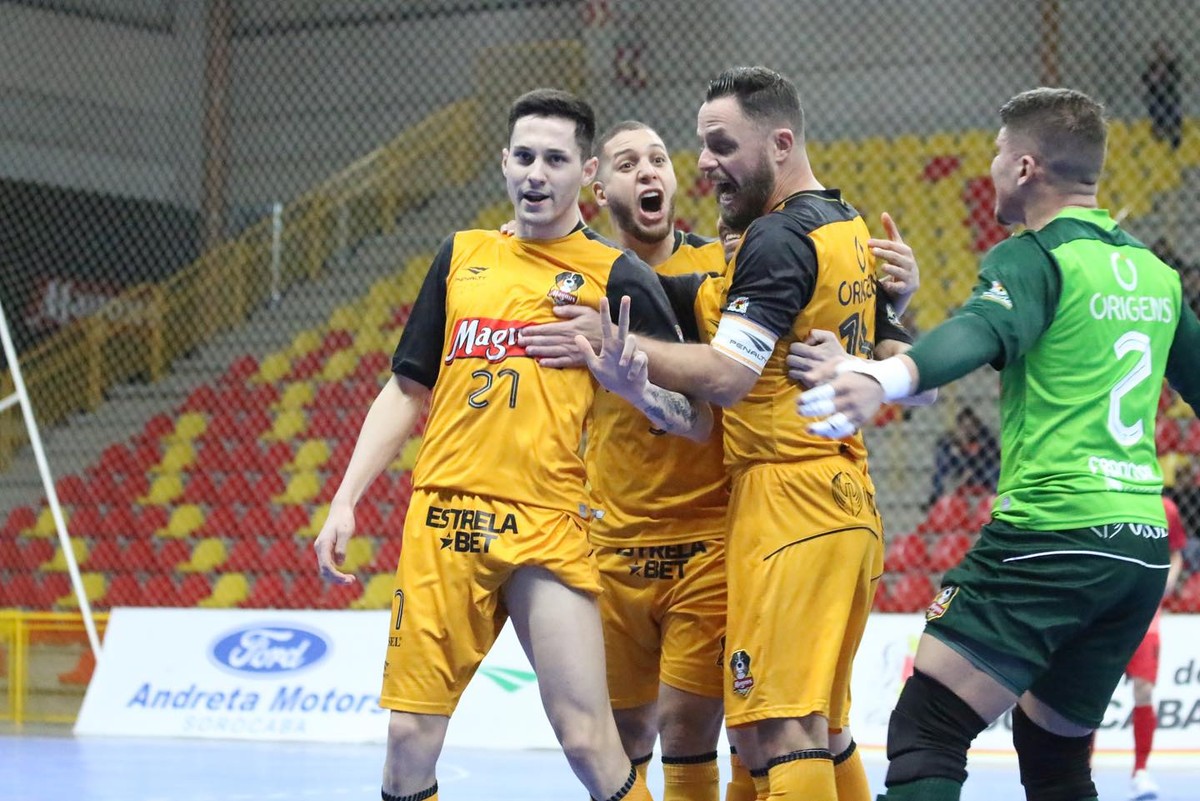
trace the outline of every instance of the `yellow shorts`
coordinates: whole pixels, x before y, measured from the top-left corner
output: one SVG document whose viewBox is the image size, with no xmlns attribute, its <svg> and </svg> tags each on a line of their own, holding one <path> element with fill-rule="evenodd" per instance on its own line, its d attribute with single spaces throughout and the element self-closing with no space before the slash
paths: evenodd
<svg viewBox="0 0 1200 801">
<path fill-rule="evenodd" d="M 517 567 L 536 566 L 550 571 L 565 585 L 590 594 L 600 593 L 598 575 L 582 519 L 566 512 L 497 499 L 449 492 L 421 490 L 414 492 L 407 515 L 392 604 L 392 611 L 380 703 L 384 708 L 427 714 L 450 715 L 472 676 L 495 641 L 508 616 L 500 590 Z"/>
<path fill-rule="evenodd" d="M 882 524 L 875 507 L 873 485 L 863 466 L 841 457 L 801 463 L 756 465 L 733 479 L 727 544 L 729 609 L 727 622 L 725 703 L 727 724 L 736 726 L 769 719 L 823 715 L 836 730 L 849 724 L 851 665 L 863 633 L 883 564 Z"/>
<path fill-rule="evenodd" d="M 721 538 L 659 546 L 639 545 L 623 548 L 597 546 L 595 552 L 604 591 L 599 600 L 603 626 L 609 694 L 614 709 L 629 709 L 651 703 L 657 698 L 660 681 L 681 690 L 713 698 L 722 697 L 722 639 L 726 625 L 725 548 Z"/>
</svg>

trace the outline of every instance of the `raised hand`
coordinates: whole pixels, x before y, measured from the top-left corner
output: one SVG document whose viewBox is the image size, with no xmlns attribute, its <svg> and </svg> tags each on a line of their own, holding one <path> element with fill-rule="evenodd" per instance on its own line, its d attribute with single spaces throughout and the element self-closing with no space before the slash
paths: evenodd
<svg viewBox="0 0 1200 801">
<path fill-rule="evenodd" d="M 890 213 L 884 212 L 880 217 L 887 239 L 870 238 L 867 244 L 871 249 L 885 274 L 880 280 L 880 284 L 891 300 L 896 311 L 899 315 L 906 309 L 911 298 L 919 288 L 920 280 L 919 268 L 912 248 L 905 243 Z"/>
<path fill-rule="evenodd" d="M 609 304 L 606 298 L 601 298 L 599 311 L 601 336 L 599 351 L 595 349 L 587 337 L 580 335 L 575 336 L 576 350 L 583 362 L 603 387 L 639 405 L 644 397 L 649 383 L 648 374 L 648 356 L 637 347 L 637 338 L 629 333 L 630 297 L 623 296 L 615 329 L 611 319 Z"/>
</svg>

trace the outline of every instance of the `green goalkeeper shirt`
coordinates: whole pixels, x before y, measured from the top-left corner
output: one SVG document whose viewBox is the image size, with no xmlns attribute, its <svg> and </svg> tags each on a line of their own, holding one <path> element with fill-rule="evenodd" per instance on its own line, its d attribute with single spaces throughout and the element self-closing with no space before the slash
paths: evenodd
<svg viewBox="0 0 1200 801">
<path fill-rule="evenodd" d="M 947 358 L 954 353 L 983 353 L 1001 373 L 1001 425 L 1002 461 L 994 517 L 1028 530 L 1061 530 L 1118 522 L 1166 525 L 1161 499 L 1162 481 L 1154 440 L 1157 403 L 1165 373 L 1193 407 L 1200 396 L 1200 324 L 1182 302 L 1179 274 L 1116 225 L 1106 211 L 1072 207 L 1063 210 L 1045 227 L 1015 236 L 993 248 L 982 261 L 976 290 L 955 318 L 918 342 L 910 353 L 921 373 L 920 389 L 937 386 L 980 365 L 963 356 Z M 977 347 L 964 347 L 963 334 L 976 341 Z"/>
</svg>

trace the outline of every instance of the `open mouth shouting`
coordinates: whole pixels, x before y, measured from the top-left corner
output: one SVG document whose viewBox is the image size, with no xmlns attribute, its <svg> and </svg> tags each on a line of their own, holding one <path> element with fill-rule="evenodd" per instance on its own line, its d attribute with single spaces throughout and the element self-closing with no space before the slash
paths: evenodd
<svg viewBox="0 0 1200 801">
<path fill-rule="evenodd" d="M 666 214 L 664 193 L 658 189 L 651 189 L 643 192 L 638 196 L 637 208 L 643 224 L 652 225 L 662 221 Z"/>
</svg>

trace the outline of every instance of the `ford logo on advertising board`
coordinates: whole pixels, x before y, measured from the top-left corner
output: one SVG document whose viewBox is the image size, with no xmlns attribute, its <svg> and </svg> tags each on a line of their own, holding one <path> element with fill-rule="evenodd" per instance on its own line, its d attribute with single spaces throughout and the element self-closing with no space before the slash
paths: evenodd
<svg viewBox="0 0 1200 801">
<path fill-rule="evenodd" d="M 303 670 L 315 664 L 325 657 L 329 650 L 329 645 L 323 636 L 313 631 L 290 625 L 273 625 L 269 624 L 238 629 L 218 639 L 211 648 L 211 658 L 221 667 L 241 675 L 270 676 Z"/>
</svg>

